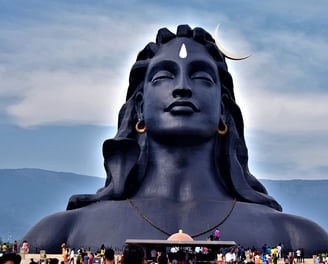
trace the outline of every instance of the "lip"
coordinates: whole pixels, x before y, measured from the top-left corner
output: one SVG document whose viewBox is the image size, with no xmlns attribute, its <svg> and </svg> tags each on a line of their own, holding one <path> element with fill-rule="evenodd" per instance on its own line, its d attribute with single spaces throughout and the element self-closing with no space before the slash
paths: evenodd
<svg viewBox="0 0 328 264">
<path fill-rule="evenodd" d="M 200 112 L 200 110 L 198 106 L 194 103 L 190 101 L 182 101 L 178 100 L 180 101 L 176 101 L 170 104 L 165 108 L 164 107 L 164 112 Z"/>
</svg>

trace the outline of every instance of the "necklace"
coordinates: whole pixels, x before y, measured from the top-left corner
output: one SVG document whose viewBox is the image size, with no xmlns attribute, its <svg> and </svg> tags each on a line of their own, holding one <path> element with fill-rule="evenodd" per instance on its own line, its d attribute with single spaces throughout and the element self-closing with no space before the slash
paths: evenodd
<svg viewBox="0 0 328 264">
<path fill-rule="evenodd" d="M 127 200 L 131 208 L 144 220 L 153 227 L 163 233 L 167 235 L 168 236 L 170 236 L 174 233 L 171 233 L 165 230 L 155 223 L 141 211 L 139 207 L 136 206 L 136 205 L 131 199 L 127 198 Z M 232 212 L 235 206 L 237 201 L 235 197 L 232 202 L 232 206 L 231 207 L 227 213 L 221 221 L 209 228 L 205 230 L 190 236 L 193 238 L 195 238 L 202 235 L 207 233 L 217 228 L 221 225 L 228 219 Z"/>
</svg>

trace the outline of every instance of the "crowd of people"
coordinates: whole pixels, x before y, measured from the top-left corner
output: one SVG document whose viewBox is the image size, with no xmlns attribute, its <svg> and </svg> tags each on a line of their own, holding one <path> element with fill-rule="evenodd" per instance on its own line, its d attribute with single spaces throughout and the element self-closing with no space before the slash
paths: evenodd
<svg viewBox="0 0 328 264">
<path fill-rule="evenodd" d="M 66 243 L 61 244 L 62 253 L 62 260 L 61 264 L 119 264 L 117 263 L 124 264 L 138 264 L 140 263 L 145 264 L 147 263 L 144 251 L 144 249 L 140 247 L 133 247 L 127 246 L 122 254 L 115 254 L 115 251 L 111 248 L 107 248 L 103 245 L 93 253 L 90 249 L 79 248 L 75 254 L 75 248 L 70 249 L 66 247 Z M 168 263 L 167 262 L 160 262 L 162 263 Z"/>
<path fill-rule="evenodd" d="M 123 264 L 148 264 L 152 263 L 163 264 L 192 264 L 211 260 L 211 264 L 215 260 L 216 264 L 277 264 L 279 259 L 285 264 L 291 264 L 304 263 L 304 249 L 300 248 L 294 251 L 286 251 L 281 243 L 274 247 L 269 246 L 265 244 L 260 248 L 244 248 L 241 244 L 227 249 L 222 249 L 218 252 L 205 247 L 187 248 L 173 247 L 164 251 L 153 249 L 146 249 L 137 245 L 129 245 L 125 246 L 123 251 L 116 252 L 111 248 L 107 248 L 103 245 L 93 252 L 89 249 L 80 248 L 76 252 L 74 248 L 68 248 L 65 243 L 61 243 L 61 259 L 42 258 L 38 261 L 31 259 L 30 264 Z M 29 253 L 27 240 L 23 242 L 20 252 L 18 252 L 18 244 L 16 240 L 11 250 L 5 242 L 1 246 L 2 255 L 0 258 L 0 264 L 21 264 L 21 257 L 19 253 Z M 328 253 L 318 253 L 314 260 L 315 264 L 328 264 Z M 213 240 L 219 240 L 219 235 Z"/>
<path fill-rule="evenodd" d="M 11 253 L 21 253 L 28 254 L 29 252 L 29 245 L 27 241 L 23 241 L 22 244 L 21 248 L 19 250 L 19 244 L 17 240 L 16 240 L 12 243 L 7 243 L 5 242 L 1 244 L 1 252 L 2 254 Z"/>
<path fill-rule="evenodd" d="M 222 249 L 218 252 L 205 247 L 187 248 L 173 247 L 165 251 L 150 249 L 146 250 L 140 246 L 134 245 L 128 245 L 124 248 L 123 253 L 115 254 L 114 250 L 110 248 L 106 249 L 103 245 L 93 253 L 89 250 L 79 249 L 74 256 L 74 249 L 67 249 L 63 250 L 63 260 L 68 264 L 91 264 L 95 263 L 104 264 L 144 264 L 148 263 L 169 264 L 193 264 L 197 261 L 206 261 L 211 260 L 211 264 L 215 260 L 217 264 L 239 264 L 243 263 L 254 264 L 277 264 L 279 260 L 286 264 L 291 264 L 304 263 L 304 249 L 300 248 L 294 251 L 288 251 L 284 250 L 283 246 L 280 242 L 277 246 L 272 247 L 265 244 L 260 248 L 253 247 L 251 248 L 244 248 L 241 244 L 227 249 Z M 315 259 L 315 264 L 328 264 L 328 254 L 324 253 L 320 253 Z"/>
</svg>

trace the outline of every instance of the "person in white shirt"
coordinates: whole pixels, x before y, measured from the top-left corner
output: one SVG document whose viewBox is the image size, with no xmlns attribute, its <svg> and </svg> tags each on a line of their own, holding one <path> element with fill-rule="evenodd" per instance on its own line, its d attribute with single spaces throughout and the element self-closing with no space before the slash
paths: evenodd
<svg viewBox="0 0 328 264">
<path fill-rule="evenodd" d="M 225 260 L 226 264 L 233 264 L 235 262 L 236 258 L 235 254 L 233 249 L 230 250 L 230 251 L 225 254 Z"/>
<path fill-rule="evenodd" d="M 75 250 L 75 248 L 72 248 L 70 252 L 70 264 L 74 264 Z"/>
</svg>

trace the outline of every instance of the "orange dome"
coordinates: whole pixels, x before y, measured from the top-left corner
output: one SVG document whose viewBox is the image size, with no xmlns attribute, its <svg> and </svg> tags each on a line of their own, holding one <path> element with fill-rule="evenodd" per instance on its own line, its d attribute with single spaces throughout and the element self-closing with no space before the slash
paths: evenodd
<svg viewBox="0 0 328 264">
<path fill-rule="evenodd" d="M 166 240 L 175 241 L 193 241 L 192 237 L 185 233 L 180 229 L 178 233 L 173 234 Z"/>
</svg>

